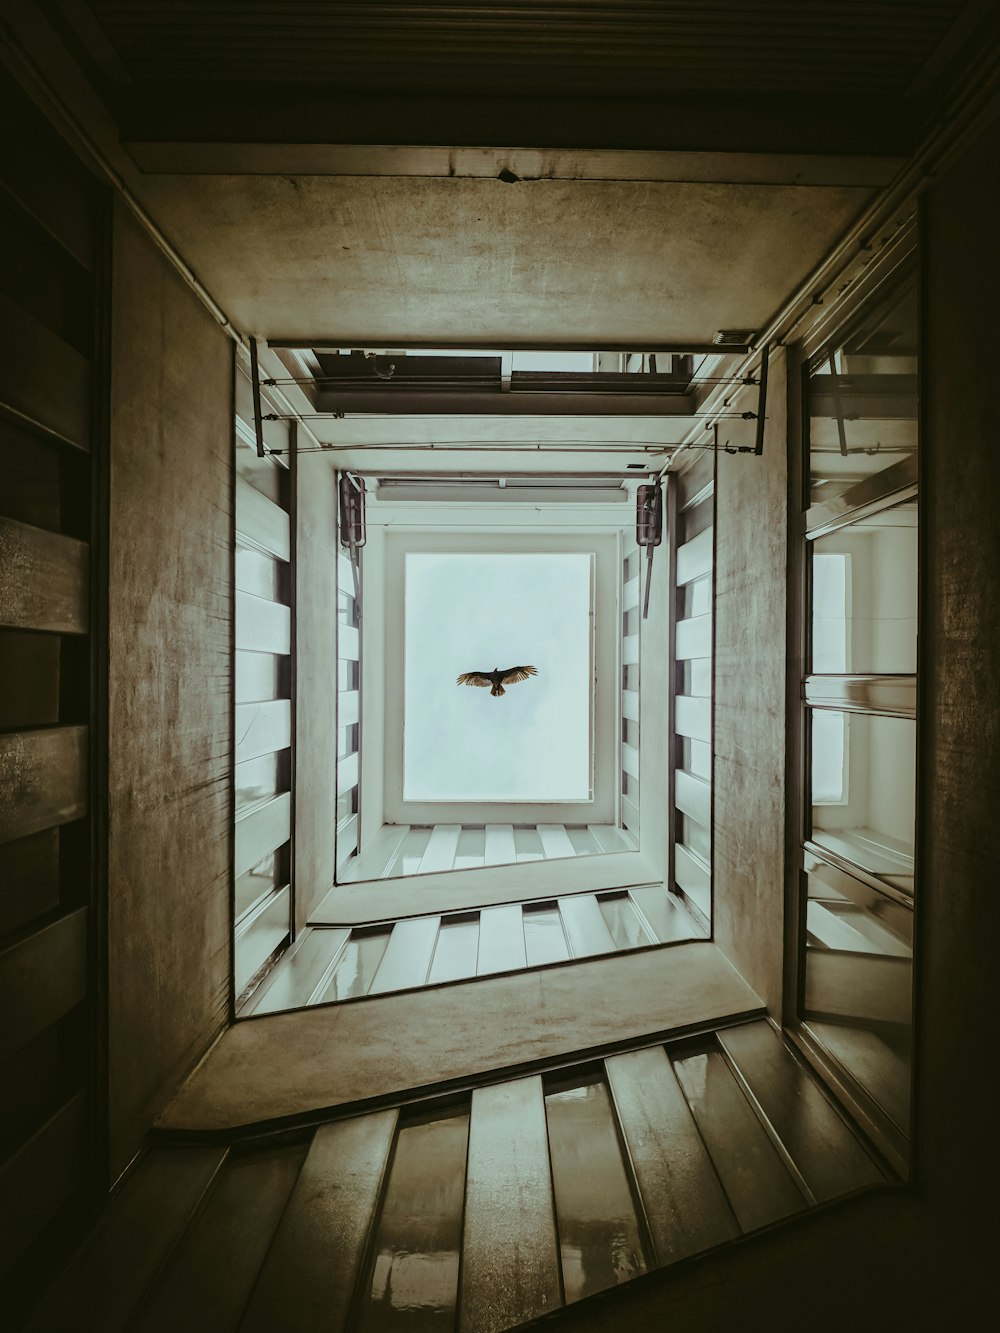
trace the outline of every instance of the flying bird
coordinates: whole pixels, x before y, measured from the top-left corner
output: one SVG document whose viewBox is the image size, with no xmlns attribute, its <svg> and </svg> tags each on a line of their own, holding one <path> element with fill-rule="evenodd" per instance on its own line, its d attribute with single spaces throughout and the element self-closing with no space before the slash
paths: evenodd
<svg viewBox="0 0 1000 1333">
<path fill-rule="evenodd" d="M 537 669 L 532 665 L 515 666 L 502 670 L 496 667 L 491 671 L 473 671 L 460 674 L 455 684 L 482 687 L 491 687 L 491 696 L 502 697 L 505 693 L 503 686 L 523 681 L 538 674 Z"/>
</svg>

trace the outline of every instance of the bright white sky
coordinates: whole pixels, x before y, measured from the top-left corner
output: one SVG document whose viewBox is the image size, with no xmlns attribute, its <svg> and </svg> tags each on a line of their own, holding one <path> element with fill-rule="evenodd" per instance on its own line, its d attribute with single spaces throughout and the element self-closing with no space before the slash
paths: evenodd
<svg viewBox="0 0 1000 1333">
<path fill-rule="evenodd" d="M 404 800 L 584 800 L 590 797 L 590 657 L 591 556 L 584 554 L 411 554 L 406 555 L 405 624 Z M 462 672 L 534 664 L 540 675 L 507 687 L 503 698 L 492 698 L 489 689 L 455 685 Z"/>
</svg>

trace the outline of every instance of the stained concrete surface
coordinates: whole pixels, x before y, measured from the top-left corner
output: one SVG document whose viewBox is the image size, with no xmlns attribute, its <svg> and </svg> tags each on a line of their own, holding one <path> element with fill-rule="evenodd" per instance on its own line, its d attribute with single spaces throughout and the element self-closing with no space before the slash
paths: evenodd
<svg viewBox="0 0 1000 1333">
<path fill-rule="evenodd" d="M 149 1121 L 226 1020 L 230 964 L 231 662 L 232 351 L 228 339 L 120 203 L 114 219 L 109 576 L 108 1008 L 110 1164 L 112 1179 L 140 1149 Z"/>
<path fill-rule="evenodd" d="M 525 1064 L 636 1037 L 761 1011 L 760 1000 L 711 943 L 694 943 L 627 957 L 603 958 L 568 966 L 240 1021 L 223 1035 L 158 1119 L 159 1128 L 215 1130 L 299 1114 Z"/>
<path fill-rule="evenodd" d="M 646 857 L 635 851 L 588 857 L 523 862 L 516 865 L 482 867 L 336 885 L 310 916 L 315 924 L 354 924 L 559 896 L 563 894 L 652 884 L 662 880 Z"/>
<path fill-rule="evenodd" d="M 145 177 L 141 186 L 142 200 L 236 325 L 270 338 L 338 339 L 356 345 L 379 340 L 444 339 L 452 343 L 555 342 L 632 338 L 637 342 L 710 342 L 719 328 L 760 328 L 860 212 L 872 191 L 857 187 L 614 181 L 524 181 L 511 185 L 498 180 L 277 175 Z"/>
<path fill-rule="evenodd" d="M 771 357 L 763 456 L 719 454 L 716 493 L 714 728 L 714 794 L 715 822 L 713 852 L 714 923 L 716 942 L 778 1017 L 781 1012 L 784 914 L 787 519 L 787 408 L 786 355 L 782 349 Z M 727 422 L 726 432 L 734 444 L 753 445 L 755 422 Z M 756 410 L 757 389 L 751 389 L 733 404 L 737 410 Z"/>
<path fill-rule="evenodd" d="M 336 817 L 336 757 L 338 753 L 336 712 L 337 672 L 335 629 L 337 621 L 337 586 L 336 477 L 325 461 L 314 454 L 303 454 L 296 460 L 295 521 L 295 762 L 295 912 L 297 926 L 303 926 L 334 882 L 334 825 Z"/>
<path fill-rule="evenodd" d="M 1000 120 L 995 122 L 926 197 L 923 219 L 926 278 L 921 536 L 927 562 L 921 590 L 921 725 L 918 744 L 919 803 L 918 810 L 916 1179 L 985 1262 L 994 1268 L 1000 1244 L 1000 1167 L 995 1149 L 997 1118 L 995 1058 L 997 993 L 996 941 L 1000 938 L 1000 898 L 996 889 L 1000 860 L 1000 695 L 1000 634 L 998 630 L 1000 475 L 997 464 L 1000 411 L 995 375 L 996 315 L 1000 302 L 995 223 L 1000 207 Z"/>
</svg>

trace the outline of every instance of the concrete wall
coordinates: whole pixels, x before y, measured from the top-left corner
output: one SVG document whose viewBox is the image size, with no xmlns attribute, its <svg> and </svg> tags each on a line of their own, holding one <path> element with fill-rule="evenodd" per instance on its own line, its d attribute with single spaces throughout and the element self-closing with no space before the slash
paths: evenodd
<svg viewBox="0 0 1000 1333">
<path fill-rule="evenodd" d="M 318 454 L 304 454 L 296 459 L 295 540 L 295 651 L 296 655 L 295 790 L 295 922 L 300 928 L 333 884 L 337 745 L 336 722 L 337 665 L 335 631 L 337 616 L 337 548 L 336 477 L 327 460 Z"/>
<path fill-rule="evenodd" d="M 138 1150 L 151 1119 L 226 1021 L 230 962 L 231 680 L 232 349 L 225 335 L 119 202 L 114 218 L 109 585 L 109 1100 L 110 1166 L 113 1179 Z"/>
<path fill-rule="evenodd" d="M 666 540 L 654 556 L 650 589 L 648 618 L 641 623 L 640 692 L 640 776 L 639 781 L 640 845 L 643 856 L 658 877 L 666 880 L 669 872 L 670 784 L 668 767 L 670 750 L 665 701 L 668 697 L 673 667 L 670 655 L 670 572 Z M 640 598 L 644 597 L 649 553 L 642 551 L 640 555 Z"/>
<path fill-rule="evenodd" d="M 952 1217 L 972 1248 L 994 1266 L 1000 1234 L 1000 1172 L 996 1150 L 995 1044 L 1000 896 L 996 891 L 1000 858 L 1000 694 L 1000 640 L 997 611 L 1000 582 L 1000 469 L 997 461 L 1000 409 L 995 380 L 996 312 L 1000 305 L 995 223 L 1000 203 L 1000 121 L 993 124 L 925 198 L 924 222 L 926 280 L 923 510 L 926 575 L 922 592 L 922 706 L 918 889 L 917 1184 Z"/>
<path fill-rule="evenodd" d="M 716 547 L 713 879 L 715 940 L 777 1018 L 781 1012 L 784 909 L 786 553 L 787 549 L 787 380 L 785 352 L 779 351 L 771 357 L 764 456 L 719 454 L 716 493 Z M 753 444 L 753 423 L 729 423 L 733 444 Z M 740 411 L 757 409 L 755 388 L 736 403 Z"/>
</svg>

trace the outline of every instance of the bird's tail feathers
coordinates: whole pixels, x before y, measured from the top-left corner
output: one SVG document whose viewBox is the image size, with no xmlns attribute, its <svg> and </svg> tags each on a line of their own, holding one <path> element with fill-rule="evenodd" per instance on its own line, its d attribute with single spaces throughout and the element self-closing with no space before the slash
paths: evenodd
<svg viewBox="0 0 1000 1333">
<path fill-rule="evenodd" d="M 491 691 L 491 696 L 498 697 L 505 695 L 506 692 L 501 684 L 494 682 Z"/>
</svg>

